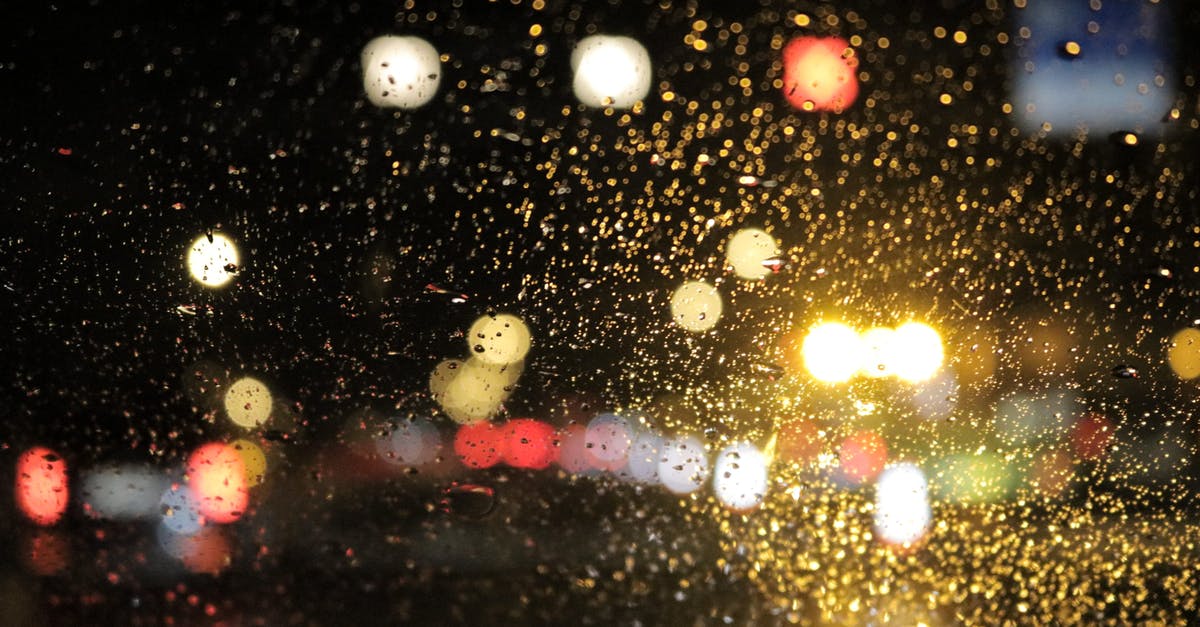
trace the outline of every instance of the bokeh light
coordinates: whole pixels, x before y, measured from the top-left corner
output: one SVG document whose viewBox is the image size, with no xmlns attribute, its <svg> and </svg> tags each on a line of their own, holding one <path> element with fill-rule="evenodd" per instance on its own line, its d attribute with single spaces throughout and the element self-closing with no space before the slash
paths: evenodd
<svg viewBox="0 0 1200 627">
<path fill-rule="evenodd" d="M 888 449 L 885 439 L 875 431 L 869 430 L 861 430 L 845 438 L 838 449 L 838 459 L 842 474 L 846 478 L 855 483 L 861 483 L 873 479 L 882 469 L 887 461 Z"/>
<path fill-rule="evenodd" d="M 725 253 L 726 263 L 732 267 L 735 274 L 744 279 L 761 279 L 772 271 L 763 262 L 780 254 L 778 243 L 771 235 L 761 229 L 747 228 L 738 231 L 727 240 L 725 247 Z"/>
<path fill-rule="evenodd" d="M 236 246 L 228 237 L 218 233 L 212 233 L 198 237 L 191 245 L 186 259 L 187 267 L 193 279 L 205 286 L 213 288 L 220 287 L 229 282 L 237 272 L 239 265 L 239 256 Z"/>
<path fill-rule="evenodd" d="M 162 526 L 173 533 L 186 535 L 196 533 L 204 524 L 205 520 L 200 511 L 199 501 L 191 487 L 178 483 L 173 483 L 163 491 L 159 500 Z"/>
<path fill-rule="evenodd" d="M 865 350 L 858 334 L 851 328 L 844 324 L 836 322 L 828 322 L 816 325 L 806 335 L 801 348 L 803 363 L 808 372 L 817 380 L 828 383 L 836 383 L 848 381 L 863 367 Z"/>
<path fill-rule="evenodd" d="M 703 441 L 693 435 L 682 435 L 668 439 L 663 443 L 660 453 L 658 468 L 659 479 L 664 487 L 677 494 L 689 494 L 696 491 L 708 480 L 710 469 Z"/>
<path fill-rule="evenodd" d="M 529 329 L 521 319 L 510 314 L 491 314 L 479 318 L 472 324 L 467 334 L 467 341 L 473 357 L 494 365 L 506 365 L 522 360 L 530 349 L 531 337 Z"/>
<path fill-rule="evenodd" d="M 571 424 L 560 429 L 557 435 L 558 449 L 557 464 L 567 472 L 578 476 L 596 468 L 593 462 L 588 458 L 586 437 L 588 428 L 578 424 Z"/>
<path fill-rule="evenodd" d="M 161 472 L 149 466 L 129 465 L 96 467 L 83 473 L 80 480 L 80 501 L 84 512 L 91 517 L 110 520 L 132 520 L 156 517 L 159 513 L 160 498 L 168 484 L 167 477 Z"/>
<path fill-rule="evenodd" d="M 217 523 L 231 523 L 240 518 L 245 512 L 249 499 L 245 469 L 241 455 L 229 444 L 216 442 L 199 446 L 188 458 L 186 470 L 188 477 L 188 484 L 205 519 Z"/>
<path fill-rule="evenodd" d="M 913 463 L 897 463 L 882 469 L 876 482 L 874 528 L 880 539 L 889 544 L 908 546 L 918 542 L 928 531 L 933 518 L 928 496 L 928 485 L 923 471 Z"/>
<path fill-rule="evenodd" d="M 626 465 L 633 438 L 633 429 L 628 419 L 615 414 L 600 414 L 590 421 L 585 431 L 585 452 L 591 465 L 597 468 L 611 471 L 620 469 Z"/>
<path fill-rule="evenodd" d="M 937 373 L 944 361 L 944 351 L 941 338 L 937 331 L 925 324 L 916 322 L 908 322 L 897 328 L 891 339 L 892 346 L 889 352 L 892 359 L 891 369 L 902 379 L 911 382 L 921 382 L 929 379 Z"/>
<path fill-rule="evenodd" d="M 673 293 L 670 302 L 670 309 L 672 317 L 676 324 L 689 331 L 696 332 L 706 331 L 714 327 L 722 315 L 723 305 L 720 295 L 716 288 L 706 282 L 692 281 L 681 285 Z"/>
<path fill-rule="evenodd" d="M 504 460 L 507 464 L 516 468 L 539 469 L 545 468 L 556 459 L 555 432 L 551 426 L 538 420 L 524 418 L 509 421 L 505 427 L 505 437 L 506 443 Z"/>
<path fill-rule="evenodd" d="M 863 373 L 871 377 L 883 377 L 893 375 L 902 356 L 895 354 L 898 345 L 895 340 L 896 332 L 890 328 L 882 327 L 876 327 L 862 333 L 861 338 L 864 354 L 862 369 Z"/>
<path fill-rule="evenodd" d="M 636 434 L 630 446 L 627 462 L 627 467 L 629 478 L 640 483 L 650 484 L 659 483 L 658 466 L 664 441 L 662 437 L 656 433 L 646 430 L 640 430 Z"/>
<path fill-rule="evenodd" d="M 245 474 L 247 487 L 253 487 L 261 484 L 265 477 L 267 466 L 267 459 L 265 453 L 260 446 L 253 442 L 245 439 L 237 439 L 230 444 L 241 458 Z"/>
<path fill-rule="evenodd" d="M 390 463 L 406 466 L 418 466 L 433 462 L 441 451 L 441 436 L 436 426 L 428 418 L 416 417 L 411 419 L 398 419 L 391 430 L 376 440 L 377 451 L 381 457 Z"/>
<path fill-rule="evenodd" d="M 480 422 L 472 424 L 464 425 L 457 430 L 454 441 L 454 451 L 464 464 L 471 468 L 488 468 L 500 462 L 505 456 L 507 448 L 507 435 L 505 429 L 488 422 Z"/>
<path fill-rule="evenodd" d="M 255 428 L 267 421 L 271 414 L 273 403 L 273 398 L 267 386 L 257 379 L 250 377 L 243 377 L 230 385 L 225 393 L 224 406 L 227 415 L 232 422 L 244 428 Z"/>
<path fill-rule="evenodd" d="M 573 87 L 576 98 L 585 105 L 595 107 L 629 108 L 645 98 L 649 91 L 653 72 L 648 52 L 641 44 L 632 38 L 620 36 L 594 35 L 585 38 L 577 44 L 571 55 L 571 64 L 574 74 Z"/>
<path fill-rule="evenodd" d="M 522 362 L 502 365 L 488 363 L 476 358 L 465 360 L 445 360 L 436 367 L 430 378 L 430 389 L 435 399 L 447 415 L 460 424 L 469 424 L 488 419 L 498 412 L 502 404 L 511 394 L 523 368 Z"/>
<path fill-rule="evenodd" d="M 403 109 L 414 109 L 427 103 L 436 95 L 441 76 L 440 57 L 436 49 L 426 40 L 412 36 L 382 36 L 371 40 L 362 51 L 363 88 L 369 101 L 377 107 L 391 107 Z"/>
<path fill-rule="evenodd" d="M 1071 441 L 1075 454 L 1078 458 L 1087 461 L 1097 461 L 1105 458 L 1113 441 L 1114 427 L 1110 421 L 1102 415 L 1095 413 L 1089 413 L 1074 424 L 1072 428 Z"/>
<path fill-rule="evenodd" d="M 821 110 L 839 112 L 854 102 L 858 93 L 858 82 L 856 74 L 857 61 L 848 43 L 843 39 L 834 37 L 823 38 L 805 36 L 793 39 L 783 48 L 783 94 L 792 107 L 805 111 Z"/>
<path fill-rule="evenodd" d="M 61 519 L 67 508 L 69 497 L 69 483 L 66 461 L 56 452 L 46 447 L 36 446 L 25 451 L 17 458 L 14 494 L 17 507 L 27 519 L 38 525 L 45 526 L 53 525 Z"/>
<path fill-rule="evenodd" d="M 727 446 L 717 454 L 713 469 L 713 487 L 716 498 L 723 504 L 731 509 L 740 511 L 752 509 L 762 503 L 768 489 L 768 461 L 760 449 L 750 442 L 739 442 Z"/>
<path fill-rule="evenodd" d="M 1188 380 L 1200 377 L 1200 330 L 1192 328 L 1186 328 L 1174 334 L 1170 342 L 1167 353 L 1167 361 L 1169 366 L 1178 377 Z"/>
</svg>

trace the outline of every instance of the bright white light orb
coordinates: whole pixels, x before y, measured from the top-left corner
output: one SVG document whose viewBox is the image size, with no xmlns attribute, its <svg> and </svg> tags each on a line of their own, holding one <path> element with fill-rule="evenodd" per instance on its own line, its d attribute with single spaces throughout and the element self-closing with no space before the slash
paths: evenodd
<svg viewBox="0 0 1200 627">
<path fill-rule="evenodd" d="M 764 265 L 764 261 L 780 254 L 778 244 L 772 236 L 761 229 L 747 228 L 738 231 L 730 237 L 726 244 L 725 252 L 727 264 L 731 266 L 737 276 L 746 279 L 761 279 L 770 273 L 770 269 Z"/>
<path fill-rule="evenodd" d="M 689 331 L 700 332 L 707 331 L 716 325 L 723 311 L 723 304 L 719 293 L 716 288 L 707 283 L 699 281 L 685 282 L 672 293 L 670 304 L 671 315 L 676 324 Z"/>
<path fill-rule="evenodd" d="M 531 337 L 529 329 L 521 319 L 511 314 L 499 314 L 480 317 L 471 326 L 467 335 L 467 341 L 472 355 L 486 363 L 500 365 L 509 364 L 523 359 L 530 349 Z"/>
<path fill-rule="evenodd" d="M 441 72 L 439 53 L 427 40 L 411 36 L 383 36 L 371 40 L 364 48 L 361 55 L 361 62 L 363 70 L 363 87 L 369 101 L 376 106 L 406 109 L 414 109 L 428 103 L 436 93 L 440 82 Z"/>
<path fill-rule="evenodd" d="M 916 382 L 928 380 L 936 374 L 942 365 L 944 358 L 944 351 L 941 338 L 937 331 L 925 324 L 913 322 L 909 322 L 896 329 L 892 338 L 892 347 L 893 369 L 896 375 L 907 381 Z"/>
<path fill-rule="evenodd" d="M 700 488 L 709 477 L 709 465 L 703 442 L 695 436 L 686 435 L 667 440 L 663 445 L 660 454 L 658 466 L 658 475 L 664 487 L 677 494 L 689 494 Z"/>
<path fill-rule="evenodd" d="M 273 404 L 272 396 L 266 385 L 256 379 L 249 377 L 244 377 L 231 384 L 227 390 L 224 399 L 224 406 L 227 414 L 231 421 L 244 428 L 254 428 L 259 426 L 267 420 L 270 416 Z"/>
<path fill-rule="evenodd" d="M 574 74 L 573 89 L 578 100 L 587 106 L 596 107 L 629 108 L 646 97 L 651 86 L 652 70 L 649 53 L 640 43 L 630 37 L 595 35 L 586 38 L 579 42 L 572 53 L 571 64 Z"/>
<path fill-rule="evenodd" d="M 923 471 L 916 465 L 909 463 L 899 463 L 887 467 L 880 473 L 876 486 L 876 504 L 874 518 L 874 526 L 877 534 L 885 543 L 906 546 L 919 541 L 927 533 L 932 521 L 932 513 L 928 497 L 928 485 Z"/>
<path fill-rule="evenodd" d="M 847 381 L 855 375 L 862 367 L 865 351 L 859 336 L 853 329 L 841 323 L 831 322 L 817 325 L 810 330 L 802 343 L 801 352 L 805 367 L 813 377 L 820 381 L 828 383 L 838 383 Z"/>
<path fill-rule="evenodd" d="M 746 442 L 732 444 L 725 448 L 717 455 L 713 472 L 713 486 L 715 495 L 720 502 L 733 510 L 748 510 L 758 506 L 762 501 L 768 488 L 767 463 L 765 455 L 753 444 Z"/>
<path fill-rule="evenodd" d="M 189 250 L 186 261 L 190 273 L 193 279 L 205 286 L 214 288 L 223 286 L 235 275 L 239 260 L 238 252 L 233 242 L 226 236 L 214 233 L 210 237 L 204 234 L 195 240 Z"/>
</svg>

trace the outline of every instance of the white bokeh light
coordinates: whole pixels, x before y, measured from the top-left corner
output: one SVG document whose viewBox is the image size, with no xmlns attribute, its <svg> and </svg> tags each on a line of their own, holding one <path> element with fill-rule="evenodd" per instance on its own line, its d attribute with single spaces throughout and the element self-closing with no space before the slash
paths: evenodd
<svg viewBox="0 0 1200 627">
<path fill-rule="evenodd" d="M 928 483 L 922 470 L 912 463 L 899 463 L 888 466 L 880 473 L 876 485 L 876 497 L 874 523 L 876 534 L 886 543 L 905 546 L 913 544 L 923 538 L 932 523 L 932 513 L 928 496 Z"/>
<path fill-rule="evenodd" d="M 668 439 L 662 446 L 659 457 L 658 472 L 662 485 L 675 494 L 689 494 L 701 487 L 709 477 L 709 464 L 703 442 L 695 436 L 686 435 Z"/>
<path fill-rule="evenodd" d="M 186 261 L 189 272 L 194 280 L 207 287 L 220 287 L 229 282 L 236 272 L 239 261 L 238 251 L 232 240 L 222 234 L 203 235 L 196 239 L 189 249 Z"/>
<path fill-rule="evenodd" d="M 734 510 L 748 510 L 758 506 L 762 501 L 766 493 L 768 485 L 767 458 L 753 443 L 741 442 L 728 446 L 718 453 L 714 464 L 713 475 L 713 486 L 715 495 L 721 503 Z"/>
<path fill-rule="evenodd" d="M 629 108 L 646 97 L 651 86 L 652 70 L 649 55 L 644 46 L 630 37 L 596 35 L 585 38 L 579 42 L 572 53 L 571 64 L 574 74 L 573 89 L 578 100 L 587 106 L 598 107 Z"/>
<path fill-rule="evenodd" d="M 371 40 L 364 48 L 361 55 L 361 62 L 363 70 L 363 87 L 369 101 L 376 106 L 406 109 L 414 109 L 428 103 L 437 92 L 441 77 L 440 56 L 436 49 L 426 40 L 411 36 L 383 36 Z"/>
<path fill-rule="evenodd" d="M 643 483 L 655 483 L 659 482 L 658 468 L 661 452 L 664 442 L 663 438 L 657 434 L 649 431 L 640 431 L 634 438 L 630 446 L 627 463 L 628 474 L 632 480 Z"/>
<path fill-rule="evenodd" d="M 615 414 L 599 414 L 588 424 L 585 436 L 585 453 L 594 466 L 608 470 L 617 470 L 624 466 L 628 457 L 633 437 L 633 433 L 629 420 Z"/>
</svg>

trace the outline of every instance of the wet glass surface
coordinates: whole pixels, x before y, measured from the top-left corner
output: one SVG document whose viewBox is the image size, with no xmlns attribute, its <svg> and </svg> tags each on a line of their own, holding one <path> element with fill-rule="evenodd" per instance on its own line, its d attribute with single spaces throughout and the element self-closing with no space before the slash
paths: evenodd
<svg viewBox="0 0 1200 627">
<path fill-rule="evenodd" d="M 515 623 L 652 624 L 1186 624 L 1197 612 L 1200 362 L 1200 236 L 1196 8 L 1182 1 L 945 1 L 918 8 L 892 3 L 409 2 L 399 5 L 281 2 L 253 8 L 230 3 L 27 7 L 0 26 L 0 200 L 0 315 L 9 330 L 0 354 L 11 370 L 0 392 L 0 624 L 237 624 Z"/>
</svg>

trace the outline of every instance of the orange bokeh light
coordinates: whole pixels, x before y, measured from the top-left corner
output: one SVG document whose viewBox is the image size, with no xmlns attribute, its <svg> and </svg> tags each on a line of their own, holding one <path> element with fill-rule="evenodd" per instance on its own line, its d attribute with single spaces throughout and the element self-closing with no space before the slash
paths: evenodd
<svg viewBox="0 0 1200 627">
<path fill-rule="evenodd" d="M 25 451 L 18 459 L 16 471 L 15 490 L 15 498 L 18 509 L 30 520 L 38 525 L 45 526 L 53 525 L 60 520 L 67 508 L 69 495 L 67 469 L 66 461 L 53 450 L 38 446 Z"/>
<path fill-rule="evenodd" d="M 232 523 L 242 516 L 248 504 L 248 489 L 242 457 L 234 447 L 223 443 L 209 443 L 198 448 L 188 458 L 187 469 L 189 484 L 199 501 L 200 512 L 209 521 L 219 523 Z"/>
<path fill-rule="evenodd" d="M 857 61 L 848 43 L 840 38 L 799 37 L 790 41 L 783 49 L 783 93 L 792 106 L 805 111 L 823 110 L 839 112 L 853 103 L 858 93 L 858 82 L 856 74 Z"/>
</svg>

